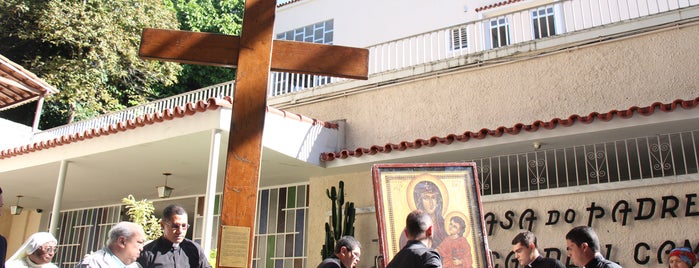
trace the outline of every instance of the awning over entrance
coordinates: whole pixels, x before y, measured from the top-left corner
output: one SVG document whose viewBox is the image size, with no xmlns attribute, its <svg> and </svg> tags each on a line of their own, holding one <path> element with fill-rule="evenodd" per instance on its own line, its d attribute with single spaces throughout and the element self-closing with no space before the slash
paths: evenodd
<svg viewBox="0 0 699 268">
<path fill-rule="evenodd" d="M 41 79 L 31 72 L 27 70 L 3 56 L 0 54 L 0 111 L 12 108 L 33 101 L 37 100 L 44 96 L 58 93 L 58 90 Z"/>
</svg>

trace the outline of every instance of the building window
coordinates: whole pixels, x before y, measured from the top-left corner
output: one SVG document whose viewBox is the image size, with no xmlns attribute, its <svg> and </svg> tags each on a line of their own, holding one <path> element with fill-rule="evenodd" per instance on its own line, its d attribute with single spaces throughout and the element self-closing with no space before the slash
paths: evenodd
<svg viewBox="0 0 699 268">
<path fill-rule="evenodd" d="M 308 196 L 308 184 L 259 190 L 258 197 L 257 219 L 255 229 L 254 255 L 252 264 L 252 268 L 269 267 L 286 268 L 307 267 L 307 244 L 306 236 L 307 232 Z"/>
<path fill-rule="evenodd" d="M 534 38 L 537 39 L 548 37 L 556 34 L 555 32 L 555 28 L 554 11 L 553 6 L 548 6 L 546 7 L 542 7 L 536 10 L 532 11 L 532 17 Z"/>
<path fill-rule="evenodd" d="M 284 40 L 305 42 L 325 44 L 333 44 L 334 21 L 332 20 L 325 21 L 309 25 L 299 28 L 285 32 L 277 34 L 276 38 L 280 40 Z"/>
<path fill-rule="evenodd" d="M 276 39 L 294 41 L 314 43 L 325 44 L 333 44 L 334 32 L 334 20 L 327 20 L 292 30 L 277 34 Z M 271 95 L 279 95 L 296 91 L 329 83 L 331 80 L 329 76 L 325 76 L 272 72 L 274 84 Z"/>
<path fill-rule="evenodd" d="M 467 31 L 466 25 L 461 27 L 455 28 L 451 30 L 450 43 L 450 50 L 458 50 L 468 48 L 468 44 Z"/>
<path fill-rule="evenodd" d="M 491 39 L 492 48 L 497 48 L 502 46 L 506 46 L 510 44 L 509 35 L 509 23 L 507 17 L 500 17 L 490 21 L 490 25 Z"/>
</svg>

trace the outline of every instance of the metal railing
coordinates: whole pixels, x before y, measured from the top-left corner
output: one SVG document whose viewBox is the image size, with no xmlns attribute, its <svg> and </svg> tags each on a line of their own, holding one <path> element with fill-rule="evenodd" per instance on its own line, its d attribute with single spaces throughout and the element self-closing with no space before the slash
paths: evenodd
<svg viewBox="0 0 699 268">
<path fill-rule="evenodd" d="M 480 11 L 485 18 L 480 20 L 441 29 L 379 44 L 369 47 L 369 75 L 392 71 L 423 64 L 431 63 L 478 53 L 504 46 L 527 42 L 542 38 L 574 32 L 661 13 L 691 6 L 699 5 L 699 0 L 564 0 L 552 3 L 531 7 L 513 12 L 495 15 L 486 11 Z M 273 73 L 270 80 L 269 96 L 277 96 L 319 86 L 346 80 L 342 78 L 321 77 L 316 75 Z M 545 18 L 548 14 L 552 16 L 550 21 Z M 541 26 L 551 26 L 551 31 Z"/>
<path fill-rule="evenodd" d="M 107 114 L 90 119 L 77 122 L 35 133 L 31 139 L 31 143 L 40 142 L 67 135 L 82 133 L 89 130 L 102 128 L 137 118 L 148 114 L 161 113 L 166 110 L 184 106 L 188 103 L 193 103 L 211 98 L 222 98 L 226 96 L 232 96 L 234 89 L 234 81 L 219 84 L 193 91 L 128 108 L 120 111 Z"/>
<path fill-rule="evenodd" d="M 685 132 L 665 134 L 563 148 L 525 153 L 490 157 L 476 160 L 481 188 L 481 192 L 483 196 L 579 186 L 631 181 L 699 173 L 699 130 Z"/>
</svg>

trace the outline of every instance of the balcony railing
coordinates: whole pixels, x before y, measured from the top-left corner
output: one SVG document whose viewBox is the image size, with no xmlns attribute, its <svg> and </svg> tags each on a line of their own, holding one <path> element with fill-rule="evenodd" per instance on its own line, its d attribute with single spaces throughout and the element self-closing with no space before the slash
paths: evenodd
<svg viewBox="0 0 699 268">
<path fill-rule="evenodd" d="M 482 12 L 485 19 L 462 24 L 379 44 L 369 47 L 369 74 L 376 74 L 473 54 L 515 44 L 527 42 L 556 35 L 584 30 L 692 6 L 699 5 L 699 0 L 565 0 L 492 16 L 488 11 Z M 334 78 L 311 75 L 280 73 L 273 73 L 270 78 L 269 96 L 277 96 L 344 80 L 340 78 Z"/>
<path fill-rule="evenodd" d="M 498 48 L 606 25 L 688 7 L 699 5 L 699 0 L 563 0 L 557 2 L 532 7 L 507 13 L 482 12 L 485 18 L 480 20 L 437 30 L 375 45 L 370 47 L 369 74 L 376 74 L 470 55 Z M 104 127 L 136 118 L 143 115 L 159 112 L 189 103 L 212 98 L 232 96 L 235 82 L 227 82 L 108 114 L 36 133 L 29 142 L 21 141 L 16 146 L 43 141 L 62 136 Z M 268 96 L 276 96 L 342 81 L 346 79 L 312 75 L 273 72 L 269 78 Z"/>
<path fill-rule="evenodd" d="M 518 193 L 551 189 L 619 182 L 628 182 L 658 178 L 695 174 L 699 172 L 699 129 L 685 132 L 662 134 L 570 147 L 517 154 L 497 156 L 473 160 L 477 164 L 482 196 Z"/>
<path fill-rule="evenodd" d="M 141 116 L 160 112 L 177 107 L 181 107 L 187 104 L 211 98 L 222 98 L 226 96 L 232 96 L 234 89 L 234 82 L 227 82 L 197 90 L 132 107 L 120 111 L 107 114 L 94 118 L 73 123 L 35 133 L 30 143 L 32 143 L 49 140 L 54 138 L 77 133 L 81 133 L 87 130 L 101 128 L 122 122 L 135 119 Z"/>
</svg>

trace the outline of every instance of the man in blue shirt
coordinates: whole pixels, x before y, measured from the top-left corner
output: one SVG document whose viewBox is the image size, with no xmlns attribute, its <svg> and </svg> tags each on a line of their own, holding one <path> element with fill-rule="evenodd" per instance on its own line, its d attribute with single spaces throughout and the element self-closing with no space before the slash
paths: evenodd
<svg viewBox="0 0 699 268">
<path fill-rule="evenodd" d="M 119 222 L 110 229 L 108 236 L 107 246 L 103 249 L 86 256 L 84 260 L 76 268 L 111 268 L 138 267 L 136 261 L 143 249 L 146 239 L 144 231 L 140 225 L 130 222 Z"/>
</svg>

